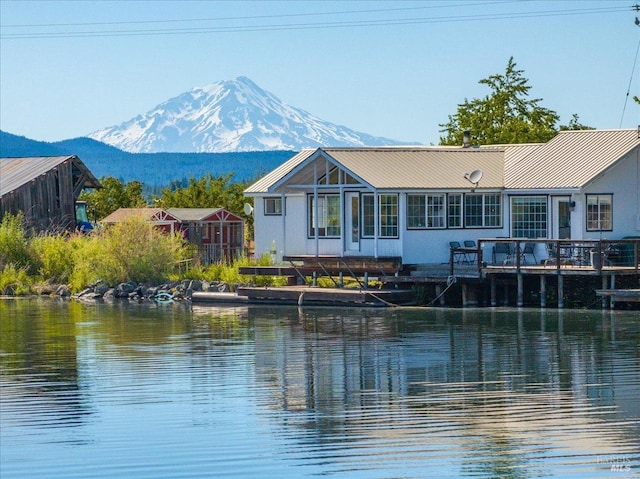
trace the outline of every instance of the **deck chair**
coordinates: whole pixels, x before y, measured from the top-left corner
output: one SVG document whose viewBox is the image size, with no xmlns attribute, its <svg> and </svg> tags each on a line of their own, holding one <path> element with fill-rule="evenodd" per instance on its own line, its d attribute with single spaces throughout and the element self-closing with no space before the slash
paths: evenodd
<svg viewBox="0 0 640 479">
<path fill-rule="evenodd" d="M 513 261 L 513 248 L 511 243 L 500 242 L 493 245 L 493 264 L 499 264 L 498 261 L 502 255 L 502 264 L 507 264 Z"/>
<path fill-rule="evenodd" d="M 525 243 L 524 247 L 521 252 L 521 259 L 523 264 L 527 264 L 527 255 L 531 256 L 533 259 L 533 264 L 537 264 L 538 262 L 535 253 L 535 243 Z"/>
<path fill-rule="evenodd" d="M 468 257 L 466 252 L 458 250 L 462 247 L 459 241 L 450 241 L 449 243 L 450 249 L 453 255 L 453 261 L 459 263 L 468 262 Z"/>
<path fill-rule="evenodd" d="M 473 240 L 465 240 L 464 243 L 464 247 L 467 249 L 477 249 L 476 242 Z M 467 257 L 471 263 L 475 263 L 477 259 L 477 253 L 469 252 L 467 252 Z"/>
</svg>

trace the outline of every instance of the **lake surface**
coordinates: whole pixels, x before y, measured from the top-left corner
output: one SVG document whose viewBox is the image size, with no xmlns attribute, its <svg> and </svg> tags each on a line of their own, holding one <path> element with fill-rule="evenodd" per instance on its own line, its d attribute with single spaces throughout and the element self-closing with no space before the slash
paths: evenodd
<svg viewBox="0 0 640 479">
<path fill-rule="evenodd" d="M 340 478 L 640 478 L 640 318 L 638 312 L 602 312 L 500 309 L 362 309 L 271 307 L 213 308 L 184 305 L 111 305 L 39 300 L 0 300 L 0 478 L 295 478 L 325 476 Z"/>
</svg>

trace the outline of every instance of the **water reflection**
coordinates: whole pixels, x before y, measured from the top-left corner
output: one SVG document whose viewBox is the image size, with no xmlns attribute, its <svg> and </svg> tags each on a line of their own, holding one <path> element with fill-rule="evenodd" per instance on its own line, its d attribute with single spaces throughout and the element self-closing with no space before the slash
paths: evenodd
<svg viewBox="0 0 640 479">
<path fill-rule="evenodd" d="M 301 477 L 308 475 L 378 478 L 416 477 L 610 477 L 613 463 L 628 466 L 630 475 L 640 472 L 640 324 L 632 313 L 504 309 L 460 310 L 438 309 L 355 309 L 251 307 L 223 308 L 144 305 L 126 306 L 53 302 L 0 302 L 0 372 L 3 451 L 0 463 L 3 479 L 47 472 L 46 477 L 110 477 L 135 473 L 136 477 L 210 477 L 213 469 L 224 477 Z M 76 445 L 72 454 L 61 445 Z"/>
</svg>

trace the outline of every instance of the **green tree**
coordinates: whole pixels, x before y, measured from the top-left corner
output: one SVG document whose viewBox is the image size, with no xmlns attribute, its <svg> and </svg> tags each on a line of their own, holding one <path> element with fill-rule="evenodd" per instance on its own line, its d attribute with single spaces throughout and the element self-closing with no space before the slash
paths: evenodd
<svg viewBox="0 0 640 479">
<path fill-rule="evenodd" d="M 559 117 L 555 111 L 540 106 L 541 99 L 532 99 L 528 98 L 531 87 L 528 83 L 528 79 L 523 76 L 523 70 L 516 69 L 516 64 L 512 56 L 503 74 L 495 74 L 478 82 L 491 88 L 491 93 L 480 99 L 466 100 L 458 105 L 457 112 L 449 117 L 449 122 L 438 125 L 443 128 L 440 132 L 446 134 L 440 138 L 441 145 L 461 145 L 463 141 L 463 131 L 470 130 L 474 143 L 479 145 L 542 142 L 546 142 L 556 134 L 556 127 Z"/>
<path fill-rule="evenodd" d="M 581 123 L 577 114 L 573 114 L 571 119 L 567 125 L 560 125 L 559 129 L 560 131 L 571 130 L 592 130 L 596 128 L 585 125 Z"/>
<path fill-rule="evenodd" d="M 141 182 L 135 180 L 125 183 L 113 177 L 103 177 L 99 179 L 103 188 L 89 192 L 83 191 L 79 199 L 87 202 L 87 209 L 90 219 L 98 221 L 107 216 L 119 208 L 138 208 L 148 206 L 142 195 L 143 185 Z"/>
</svg>

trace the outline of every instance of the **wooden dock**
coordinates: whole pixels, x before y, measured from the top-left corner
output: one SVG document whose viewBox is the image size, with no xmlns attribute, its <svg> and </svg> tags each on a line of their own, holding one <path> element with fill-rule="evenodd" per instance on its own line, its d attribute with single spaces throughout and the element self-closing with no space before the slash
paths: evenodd
<svg viewBox="0 0 640 479">
<path fill-rule="evenodd" d="M 236 293 L 194 292 L 192 298 L 192 302 L 197 303 L 220 304 L 270 304 L 307 306 L 312 305 L 337 306 L 377 307 L 407 304 L 412 304 L 414 300 L 414 291 L 406 290 L 351 289 L 343 288 L 326 288 L 303 286 L 284 286 L 282 287 L 239 287 Z"/>
<path fill-rule="evenodd" d="M 603 290 L 596 290 L 596 295 L 601 296 L 605 296 L 616 302 L 640 302 L 640 289 L 607 289 Z"/>
</svg>

